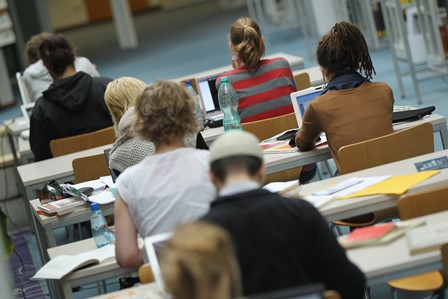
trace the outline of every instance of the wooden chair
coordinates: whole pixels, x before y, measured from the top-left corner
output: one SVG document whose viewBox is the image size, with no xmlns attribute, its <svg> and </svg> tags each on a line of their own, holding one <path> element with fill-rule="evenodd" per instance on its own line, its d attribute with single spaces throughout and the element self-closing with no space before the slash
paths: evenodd
<svg viewBox="0 0 448 299">
<path fill-rule="evenodd" d="M 448 210 L 448 187 L 444 187 L 435 189 L 401 196 L 398 202 L 398 209 L 401 220 L 405 220 L 434 213 L 441 211 Z M 396 290 L 411 291 L 419 291 L 424 292 L 431 291 L 433 292 L 441 290 L 443 293 L 444 278 L 439 270 L 387 282 L 392 289 L 394 298 L 396 298 Z M 448 263 L 448 245 L 443 245 L 442 250 L 442 258 L 444 262 Z M 444 251 L 445 253 L 445 257 L 443 257 Z"/>
<path fill-rule="evenodd" d="M 155 280 L 150 263 L 147 263 L 140 266 L 138 271 L 138 275 L 140 283 L 145 284 L 150 283 L 155 281 Z"/>
<path fill-rule="evenodd" d="M 69 137 L 62 138 L 51 140 L 50 147 L 53 157 L 61 156 L 80 151 L 96 147 L 113 143 L 115 140 L 115 133 L 113 127 L 110 127 L 102 129 L 96 131 Z"/>
<path fill-rule="evenodd" d="M 74 183 L 79 183 L 97 179 L 102 176 L 106 176 L 110 175 L 110 173 L 106 159 L 104 154 L 95 155 L 79 158 L 73 160 L 72 163 L 75 179 Z"/>
<path fill-rule="evenodd" d="M 433 129 L 431 123 L 424 123 L 419 125 L 380 137 L 349 145 L 340 148 L 338 152 L 339 162 L 338 170 L 340 174 L 345 174 L 377 166 L 421 155 L 434 152 L 434 142 Z M 389 210 L 380 211 L 344 220 L 334 221 L 332 224 L 355 227 L 369 225 L 382 219 L 386 219 L 396 214 L 396 209 L 387 209 Z"/>
<path fill-rule="evenodd" d="M 294 113 L 290 113 L 285 115 L 267 119 L 263 120 L 246 123 L 241 124 L 244 131 L 250 132 L 257 136 L 261 141 L 268 138 L 273 136 L 283 131 L 290 129 L 298 128 L 297 121 Z M 299 178 L 302 167 L 298 167 L 292 169 L 272 174 L 267 175 L 265 183 L 280 181 L 285 181 L 298 180 Z"/>
<path fill-rule="evenodd" d="M 311 87 L 310 77 L 308 73 L 304 72 L 306 73 L 301 73 L 294 76 L 294 78 L 297 90 L 302 90 Z"/>
<path fill-rule="evenodd" d="M 326 290 L 323 295 L 324 299 L 341 299 L 341 297 L 339 293 L 337 291 L 333 290 Z"/>
</svg>

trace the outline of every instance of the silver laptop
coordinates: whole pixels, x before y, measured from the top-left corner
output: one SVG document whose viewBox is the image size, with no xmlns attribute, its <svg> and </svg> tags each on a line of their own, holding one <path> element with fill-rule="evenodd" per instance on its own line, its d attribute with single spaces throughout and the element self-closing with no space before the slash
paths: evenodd
<svg viewBox="0 0 448 299">
<path fill-rule="evenodd" d="M 144 245 L 147 258 L 151 266 L 152 271 L 157 285 L 161 292 L 167 295 L 163 278 L 162 273 L 160 267 L 160 253 L 164 245 L 164 242 L 169 239 L 172 235 L 172 233 L 164 233 L 160 234 L 154 235 L 144 238 Z"/>
<path fill-rule="evenodd" d="M 218 120 L 223 119 L 223 112 L 220 110 L 218 98 L 218 90 L 216 87 L 216 79 L 223 73 L 222 72 L 218 73 L 212 74 L 206 76 L 195 78 L 198 91 L 205 117 L 212 120 Z"/>
<path fill-rule="evenodd" d="M 319 85 L 321 86 L 311 87 L 306 89 L 291 93 L 290 96 L 291 100 L 294 110 L 298 125 L 301 127 L 304 114 L 311 101 L 322 93 L 324 89 L 325 85 Z"/>
<path fill-rule="evenodd" d="M 23 104 L 22 104 L 20 108 L 21 108 L 22 114 L 25 119 L 29 122 L 30 121 L 30 117 L 34 108 L 35 104 L 35 102 L 31 102 L 33 103 Z"/>
</svg>

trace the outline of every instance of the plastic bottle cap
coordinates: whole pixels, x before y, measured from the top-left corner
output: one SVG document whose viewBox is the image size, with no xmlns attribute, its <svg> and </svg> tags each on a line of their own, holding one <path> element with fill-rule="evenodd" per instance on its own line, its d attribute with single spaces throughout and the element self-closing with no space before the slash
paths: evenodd
<svg viewBox="0 0 448 299">
<path fill-rule="evenodd" d="M 99 210 L 99 204 L 97 203 L 91 203 L 90 208 L 91 206 L 91 211 L 94 212 Z"/>
<path fill-rule="evenodd" d="M 222 77 L 221 80 L 221 82 L 228 82 L 228 78 L 226 77 Z"/>
<path fill-rule="evenodd" d="M 192 82 L 189 80 L 185 81 L 186 88 L 187 87 L 192 87 Z"/>
</svg>

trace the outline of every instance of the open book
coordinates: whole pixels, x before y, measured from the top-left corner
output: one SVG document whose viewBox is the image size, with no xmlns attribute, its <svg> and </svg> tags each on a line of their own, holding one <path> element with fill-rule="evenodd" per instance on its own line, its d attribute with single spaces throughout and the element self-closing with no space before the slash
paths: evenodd
<svg viewBox="0 0 448 299">
<path fill-rule="evenodd" d="M 415 227 L 423 224 L 425 222 L 422 220 L 415 220 L 413 221 L 393 222 L 379 223 L 374 225 L 358 228 L 353 231 L 349 234 L 338 238 L 339 243 L 346 249 L 357 247 L 368 246 L 382 245 L 387 244 L 395 240 L 403 235 L 408 231 Z"/>
<path fill-rule="evenodd" d="M 31 278 L 35 280 L 40 279 L 60 279 L 71 272 L 75 270 L 83 267 L 88 265 L 97 264 L 101 263 L 107 260 L 115 259 L 115 245 L 106 245 L 106 246 L 90 251 L 79 254 L 74 256 L 66 255 L 60 255 L 52 259 L 36 272 L 36 274 Z"/>
<path fill-rule="evenodd" d="M 406 239 L 408 246 L 409 251 L 411 255 L 416 254 L 422 253 L 434 250 L 438 250 L 443 244 L 448 243 L 448 222 L 441 222 L 422 226 L 413 229 L 406 232 Z"/>
</svg>

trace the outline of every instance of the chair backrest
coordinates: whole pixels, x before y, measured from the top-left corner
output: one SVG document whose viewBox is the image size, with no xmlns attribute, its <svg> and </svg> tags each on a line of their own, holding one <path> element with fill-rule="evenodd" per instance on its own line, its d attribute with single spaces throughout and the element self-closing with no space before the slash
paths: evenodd
<svg viewBox="0 0 448 299">
<path fill-rule="evenodd" d="M 441 248 L 441 253 L 443 268 L 443 272 L 445 279 L 446 282 L 448 278 L 448 244 L 443 244 Z"/>
<path fill-rule="evenodd" d="M 99 155 L 94 155 L 75 159 L 72 161 L 72 165 L 74 173 L 75 179 L 74 183 L 79 183 L 83 182 L 97 179 L 102 176 L 109 176 L 110 173 L 106 159 L 104 154 L 97 154 Z"/>
<path fill-rule="evenodd" d="M 306 73 L 301 73 L 294 76 L 294 78 L 296 85 L 298 91 L 301 90 L 311 87 L 311 83 L 309 74 L 305 72 Z"/>
<path fill-rule="evenodd" d="M 398 207 L 400 219 L 405 220 L 434 213 L 441 211 L 448 210 L 448 186 L 416 193 L 406 194 L 400 197 L 398 203 Z"/>
<path fill-rule="evenodd" d="M 50 147 L 53 157 L 61 156 L 80 151 L 96 147 L 113 143 L 115 140 L 115 133 L 113 127 L 110 127 L 92 132 L 87 133 L 63 138 L 51 140 Z"/>
<path fill-rule="evenodd" d="M 341 297 L 339 293 L 337 291 L 333 290 L 328 290 L 324 291 L 324 299 L 341 299 Z"/>
<path fill-rule="evenodd" d="M 250 132 L 257 136 L 261 141 L 289 129 L 298 128 L 297 122 L 296 118 L 295 113 L 291 113 L 285 115 L 267 119 L 252 122 L 244 123 L 242 125 L 243 130 Z"/>
<path fill-rule="evenodd" d="M 138 274 L 139 279 L 140 283 L 145 284 L 150 283 L 155 281 L 155 280 L 150 263 L 145 263 L 139 267 Z"/>
<path fill-rule="evenodd" d="M 344 174 L 377 166 L 413 157 L 429 153 L 434 152 L 434 144 L 433 127 L 429 122 L 418 125 L 380 137 L 349 145 L 341 147 L 338 152 L 339 164 L 339 173 Z"/>
<path fill-rule="evenodd" d="M 28 104 L 34 101 L 32 100 L 29 94 L 28 89 L 25 82 L 24 81 L 21 73 L 20 72 L 16 72 L 16 78 L 20 93 L 21 94 L 22 104 Z"/>
</svg>

